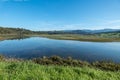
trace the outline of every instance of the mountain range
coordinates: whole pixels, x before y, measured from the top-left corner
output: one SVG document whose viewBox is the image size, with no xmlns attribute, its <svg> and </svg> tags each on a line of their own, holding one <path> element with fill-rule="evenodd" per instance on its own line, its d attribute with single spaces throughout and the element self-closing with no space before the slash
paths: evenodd
<svg viewBox="0 0 120 80">
<path fill-rule="evenodd" d="M 20 28 L 8 28 L 0 27 L 0 34 L 4 34 L 8 33 L 9 34 L 14 33 L 21 32 L 29 34 L 34 33 L 43 34 L 41 33 L 54 34 L 94 34 L 107 33 L 120 33 L 120 29 L 107 29 L 93 30 L 89 30 L 85 29 L 81 30 L 66 30 L 52 31 L 34 31 Z"/>
<path fill-rule="evenodd" d="M 79 34 L 93 34 L 106 33 L 113 33 L 120 32 L 120 29 L 106 29 L 94 30 L 89 30 L 85 29 L 83 30 L 63 30 L 64 33 L 68 33 Z"/>
</svg>

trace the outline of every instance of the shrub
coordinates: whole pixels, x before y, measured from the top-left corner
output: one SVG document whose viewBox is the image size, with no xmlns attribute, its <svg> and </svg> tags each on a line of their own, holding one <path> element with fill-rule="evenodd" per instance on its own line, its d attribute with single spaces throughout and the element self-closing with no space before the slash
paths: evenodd
<svg viewBox="0 0 120 80">
<path fill-rule="evenodd" d="M 0 61 L 4 60 L 4 56 L 2 55 L 0 55 Z"/>
<path fill-rule="evenodd" d="M 120 70 L 120 64 L 116 64 L 112 62 L 100 61 L 98 62 L 94 62 L 92 65 L 98 68 L 105 70 L 116 71 Z"/>
<path fill-rule="evenodd" d="M 52 56 L 50 57 L 36 58 L 32 60 L 34 62 L 38 64 L 47 65 L 59 65 L 68 66 L 81 67 L 85 67 L 86 66 L 98 68 L 104 70 L 115 71 L 119 71 L 120 69 L 120 64 L 117 64 L 113 62 L 103 61 L 98 61 L 91 63 L 89 63 L 84 61 L 73 59 L 70 57 L 66 58 L 62 58 L 58 56 Z"/>
<path fill-rule="evenodd" d="M 65 59 L 66 58 L 62 58 L 58 56 L 45 57 L 45 56 L 42 58 L 37 58 L 33 59 L 33 62 L 40 64 L 47 65 L 45 64 L 50 65 L 57 65 L 70 66 L 88 66 L 89 64 L 89 63 L 78 60 L 73 59 L 70 57 L 69 57 Z"/>
</svg>

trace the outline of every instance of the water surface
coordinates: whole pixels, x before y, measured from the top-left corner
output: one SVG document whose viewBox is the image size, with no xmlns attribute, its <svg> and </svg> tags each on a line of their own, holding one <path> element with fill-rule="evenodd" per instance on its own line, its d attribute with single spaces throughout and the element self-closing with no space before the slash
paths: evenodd
<svg viewBox="0 0 120 80">
<path fill-rule="evenodd" d="M 8 40 L 0 41 L 0 54 L 2 54 L 8 57 L 22 58 L 29 59 L 38 57 L 47 56 L 57 55 L 62 57 L 66 57 L 71 56 L 76 59 L 86 60 L 92 62 L 92 61 L 101 60 L 113 60 L 115 62 L 120 62 L 120 42 L 87 42 L 81 41 L 65 40 L 58 40 L 45 38 L 39 37 L 31 37 L 31 38 L 16 40 L 18 39 L 12 40 Z"/>
</svg>

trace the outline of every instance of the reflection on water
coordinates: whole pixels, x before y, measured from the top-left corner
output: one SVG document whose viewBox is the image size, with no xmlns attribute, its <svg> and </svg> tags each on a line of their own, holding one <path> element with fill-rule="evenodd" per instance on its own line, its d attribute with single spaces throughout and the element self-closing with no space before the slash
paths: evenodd
<svg viewBox="0 0 120 80">
<path fill-rule="evenodd" d="M 24 37 L 25 38 L 17 38 L 9 40 L 5 40 L 1 42 L 0 43 L 0 53 L 2 53 L 2 54 L 10 57 L 25 58 L 29 59 L 30 58 L 34 58 L 38 57 L 47 56 L 57 55 L 62 57 L 66 57 L 71 56 L 74 58 L 79 59 L 90 61 L 103 60 L 108 59 L 106 60 L 111 60 L 111 59 L 116 62 L 120 62 L 120 42 L 86 42 L 80 41 L 64 40 L 57 40 L 45 38 L 37 37 L 28 38 Z"/>
<path fill-rule="evenodd" d="M 26 39 L 31 37 L 27 36 L 15 36 L 7 39 L 8 40 L 21 40 Z M 4 41 L 5 40 L 0 40 L 0 41 Z"/>
<path fill-rule="evenodd" d="M 31 37 L 28 36 L 18 36 L 14 37 L 7 40 L 21 40 L 26 39 Z"/>
</svg>

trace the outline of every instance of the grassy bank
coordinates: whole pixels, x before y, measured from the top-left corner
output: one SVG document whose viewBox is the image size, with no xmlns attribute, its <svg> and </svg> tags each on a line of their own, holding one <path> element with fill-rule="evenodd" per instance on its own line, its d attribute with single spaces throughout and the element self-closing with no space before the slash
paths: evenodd
<svg viewBox="0 0 120 80">
<path fill-rule="evenodd" d="M 112 37 L 110 36 L 106 37 L 105 35 L 105 37 L 97 35 L 87 35 L 73 34 L 25 34 L 21 37 L 44 37 L 53 39 L 66 40 L 70 40 L 85 41 L 100 42 L 117 42 L 115 41 L 119 42 L 120 40 L 120 38 Z M 14 39 L 20 38 L 20 36 L 15 34 L 4 34 L 6 35 L 3 34 L 1 35 L 0 36 L 0 40 L 12 39 L 16 38 Z"/>
<path fill-rule="evenodd" d="M 92 68 L 86 67 L 78 67 L 62 66 L 58 66 L 52 65 L 54 66 L 50 65 L 52 66 L 48 65 L 50 66 L 36 64 L 30 61 L 25 61 L 27 62 L 0 62 L 0 80 L 120 80 L 120 71 L 115 72 L 109 71 L 103 71 L 99 69 Z"/>
<path fill-rule="evenodd" d="M 13 34 L 7 34 L 9 35 L 4 34 L 6 35 L 0 34 L 0 40 L 12 39 L 13 38 L 17 36 Z"/>
<path fill-rule="evenodd" d="M 42 34 L 37 36 L 45 37 L 53 39 L 57 39 L 66 40 L 73 40 L 82 41 L 86 41 L 99 42 L 117 42 L 115 41 L 119 42 L 120 40 L 120 38 L 112 37 L 108 37 L 110 36 L 106 37 L 105 35 L 105 37 L 97 35 L 87 35 L 73 34 L 50 34 L 52 35 L 48 34 Z"/>
<path fill-rule="evenodd" d="M 85 62 L 83 62 L 79 60 L 75 60 L 69 57 L 66 59 L 58 57 L 59 56 L 47 57 L 39 58 L 31 60 L 25 60 L 11 59 L 7 59 L 1 56 L 0 57 L 0 80 L 120 80 L 120 71 L 118 67 L 118 70 L 112 70 L 108 67 L 110 66 L 110 68 L 112 64 L 112 68 L 119 66 L 119 65 L 112 63 L 106 63 L 102 64 L 96 63 L 95 62 L 93 67 L 92 64 Z M 101 68 L 99 67 L 101 65 L 102 65 L 106 66 L 107 69 L 104 68 L 106 67 Z M 94 66 L 97 65 L 98 64 L 99 66 Z"/>
<path fill-rule="evenodd" d="M 27 38 L 33 35 L 26 35 L 20 36 L 16 34 L 0 34 L 0 41 L 3 40 L 7 40 L 18 39 Z"/>
</svg>

